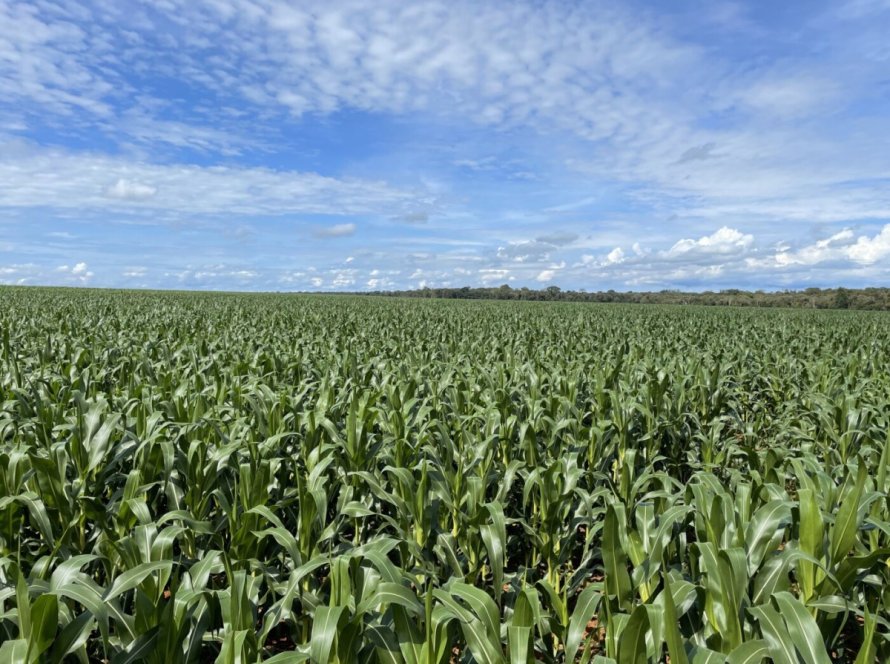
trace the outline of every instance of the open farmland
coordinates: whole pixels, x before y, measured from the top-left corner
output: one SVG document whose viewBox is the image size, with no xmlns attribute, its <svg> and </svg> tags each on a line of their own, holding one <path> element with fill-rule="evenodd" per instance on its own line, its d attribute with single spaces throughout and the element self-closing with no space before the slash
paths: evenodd
<svg viewBox="0 0 890 664">
<path fill-rule="evenodd" d="M 890 425 L 890 316 L 880 313 L 409 300 L 344 297 L 2 289 L 0 295 L 2 401 L 0 414 L 0 662 L 407 662 L 648 662 L 798 663 L 890 661 Z"/>
</svg>

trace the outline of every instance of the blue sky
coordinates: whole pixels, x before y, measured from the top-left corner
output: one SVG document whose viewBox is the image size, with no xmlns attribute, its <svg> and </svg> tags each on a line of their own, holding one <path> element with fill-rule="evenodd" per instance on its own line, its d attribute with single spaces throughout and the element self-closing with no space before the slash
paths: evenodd
<svg viewBox="0 0 890 664">
<path fill-rule="evenodd" d="M 890 0 L 835 2 L 579 2 L 450 0 L 446 2 L 227 0 L 0 1 L 0 283 L 247 290 L 359 290 L 471 285 L 634 290 L 889 285 L 890 277 Z"/>
</svg>

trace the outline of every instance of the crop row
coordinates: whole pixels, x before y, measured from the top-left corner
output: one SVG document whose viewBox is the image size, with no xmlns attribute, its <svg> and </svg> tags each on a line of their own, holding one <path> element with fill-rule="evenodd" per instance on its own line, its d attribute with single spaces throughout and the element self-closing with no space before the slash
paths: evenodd
<svg viewBox="0 0 890 664">
<path fill-rule="evenodd" d="M 275 295 L 179 294 L 4 289 L 0 302 L 0 662 L 483 662 L 772 662 L 890 661 L 890 319 L 882 313 L 771 311 L 517 303 L 439 302 Z"/>
</svg>

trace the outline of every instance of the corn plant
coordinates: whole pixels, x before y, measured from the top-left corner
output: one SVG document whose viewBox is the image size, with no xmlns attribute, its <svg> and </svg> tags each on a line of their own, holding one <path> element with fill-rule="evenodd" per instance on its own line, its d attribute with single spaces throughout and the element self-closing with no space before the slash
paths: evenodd
<svg viewBox="0 0 890 664">
<path fill-rule="evenodd" d="M 701 662 L 810 664 L 890 661 L 890 362 L 890 319 L 883 313 L 497 302 L 1 288 L 0 318 L 0 662 L 297 663 L 588 663 Z"/>
</svg>

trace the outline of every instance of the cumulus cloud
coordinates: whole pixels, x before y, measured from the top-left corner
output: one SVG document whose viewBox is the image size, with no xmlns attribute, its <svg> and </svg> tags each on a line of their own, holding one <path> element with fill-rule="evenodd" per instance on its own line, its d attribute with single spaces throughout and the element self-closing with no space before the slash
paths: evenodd
<svg viewBox="0 0 890 664">
<path fill-rule="evenodd" d="M 21 264 L 16 264 L 0 266 L 0 284 L 9 285 L 23 285 L 33 283 L 52 283 L 52 279 L 47 279 L 45 272 L 37 265 L 33 263 L 23 263 Z"/>
<path fill-rule="evenodd" d="M 860 236 L 855 243 L 847 249 L 846 253 L 854 262 L 864 265 L 870 265 L 875 263 L 890 256 L 890 224 L 887 224 L 875 237 Z"/>
<path fill-rule="evenodd" d="M 353 269 L 341 269 L 332 271 L 332 277 L 330 282 L 333 287 L 339 289 L 344 289 L 355 284 L 356 280 L 357 270 Z"/>
<path fill-rule="evenodd" d="M 66 265 L 61 265 L 56 268 L 56 272 L 62 274 L 67 282 L 74 283 L 85 284 L 91 280 L 94 274 L 89 268 L 87 262 L 76 262 L 73 266 Z"/>
<path fill-rule="evenodd" d="M 737 253 L 750 247 L 754 240 L 753 235 L 743 233 L 738 230 L 724 226 L 711 235 L 701 237 L 695 240 L 691 239 L 682 239 L 676 242 L 670 249 L 665 252 L 666 257 L 679 257 L 693 253 L 716 254 L 726 254 Z"/>
<path fill-rule="evenodd" d="M 774 255 L 759 259 L 751 259 L 749 263 L 752 267 L 791 268 L 797 266 L 811 267 L 829 263 L 841 267 L 844 263 L 856 266 L 872 266 L 890 256 L 890 224 L 887 224 L 873 236 L 861 235 L 853 242 L 855 234 L 851 229 L 844 229 L 830 236 L 795 250 L 786 245 L 780 246 Z"/>
<path fill-rule="evenodd" d="M 623 262 L 625 256 L 623 251 L 620 247 L 616 247 L 606 255 L 606 264 L 617 264 Z"/>
</svg>

